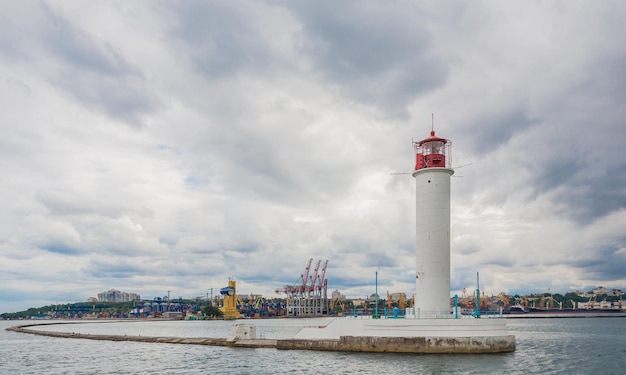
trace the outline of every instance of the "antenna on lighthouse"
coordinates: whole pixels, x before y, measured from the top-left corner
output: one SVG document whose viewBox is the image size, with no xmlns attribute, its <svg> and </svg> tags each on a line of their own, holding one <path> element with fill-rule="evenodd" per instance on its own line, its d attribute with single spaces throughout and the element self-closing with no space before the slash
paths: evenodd
<svg viewBox="0 0 626 375">
<path fill-rule="evenodd" d="M 430 114 L 432 115 L 431 120 L 431 131 L 434 131 L 434 113 Z"/>
</svg>

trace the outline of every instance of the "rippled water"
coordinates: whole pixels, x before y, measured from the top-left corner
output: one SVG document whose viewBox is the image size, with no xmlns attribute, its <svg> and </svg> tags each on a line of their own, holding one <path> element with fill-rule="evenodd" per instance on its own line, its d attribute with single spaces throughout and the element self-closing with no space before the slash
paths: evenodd
<svg viewBox="0 0 626 375">
<path fill-rule="evenodd" d="M 314 373 L 355 374 L 556 374 L 564 373 L 583 374 L 626 374 L 626 318 L 573 318 L 567 319 L 527 319 L 506 321 L 510 332 L 516 336 L 517 348 L 515 353 L 478 355 L 439 355 L 344 353 L 301 351 L 281 351 L 274 349 L 252 349 L 149 343 L 115 342 L 45 337 L 4 331 L 6 327 L 30 322 L 0 321 L 0 374 L 272 374 L 310 374 Z M 40 329 L 69 332 L 158 336 L 205 337 L 227 337 L 233 322 L 215 321 L 148 321 L 144 322 L 102 322 L 48 326 Z M 267 338 L 290 338 L 301 326 L 321 324 L 321 319 L 277 319 L 245 321 L 256 325 L 257 336 Z"/>
</svg>

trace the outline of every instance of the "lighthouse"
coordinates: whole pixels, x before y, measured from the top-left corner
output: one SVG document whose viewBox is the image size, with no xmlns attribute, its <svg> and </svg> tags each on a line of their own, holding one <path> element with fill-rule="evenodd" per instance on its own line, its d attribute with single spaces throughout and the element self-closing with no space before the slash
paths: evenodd
<svg viewBox="0 0 626 375">
<path fill-rule="evenodd" d="M 398 323 L 397 316 L 378 316 L 367 319 L 355 316 L 336 319 L 324 326 L 303 328 L 296 335 L 292 343 L 306 349 L 336 350 L 373 352 L 438 353 L 498 353 L 515 351 L 515 336 L 507 334 L 506 319 L 465 319 L 458 314 L 450 314 L 450 180 L 454 172 L 451 166 L 451 141 L 437 136 L 432 129 L 429 137 L 413 143 L 415 150 L 415 167 L 412 174 L 416 182 L 416 290 L 414 307 L 406 309 L 403 321 Z"/>
<path fill-rule="evenodd" d="M 429 137 L 422 140 L 413 142 L 416 158 L 415 170 L 412 174 L 416 182 L 416 290 L 414 307 L 417 317 L 448 317 L 450 310 L 450 179 L 454 172 L 451 166 L 451 144 L 450 140 L 438 137 L 432 129 Z"/>
</svg>

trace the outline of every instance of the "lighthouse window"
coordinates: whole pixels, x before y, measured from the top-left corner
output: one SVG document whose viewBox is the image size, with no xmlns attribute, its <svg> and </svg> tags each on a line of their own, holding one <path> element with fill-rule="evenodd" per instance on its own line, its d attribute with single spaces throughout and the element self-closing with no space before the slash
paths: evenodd
<svg viewBox="0 0 626 375">
<path fill-rule="evenodd" d="M 429 154 L 443 154 L 444 146 L 444 142 L 434 141 L 433 142 L 429 142 L 425 144 L 424 150 L 424 154 L 428 155 Z"/>
<path fill-rule="evenodd" d="M 440 154 L 442 153 L 443 145 L 441 142 L 434 142 L 433 149 L 433 153 L 436 154 Z"/>
</svg>

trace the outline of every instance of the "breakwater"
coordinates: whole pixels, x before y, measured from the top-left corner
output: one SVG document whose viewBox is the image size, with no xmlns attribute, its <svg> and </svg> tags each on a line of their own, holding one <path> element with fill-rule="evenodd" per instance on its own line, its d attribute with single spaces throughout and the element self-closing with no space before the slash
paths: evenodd
<svg viewBox="0 0 626 375">
<path fill-rule="evenodd" d="M 192 345 L 224 346 L 231 347 L 266 348 L 276 348 L 278 340 L 266 339 L 227 340 L 226 338 L 202 338 L 192 337 L 188 338 L 178 337 L 164 337 L 150 336 L 128 335 L 90 334 L 83 333 L 46 331 L 28 328 L 43 325 L 51 325 L 56 323 L 45 323 L 43 324 L 32 324 L 20 326 L 15 326 L 7 328 L 8 331 L 52 337 L 63 338 L 97 340 L 154 343 L 181 344 Z M 57 323 L 60 324 L 72 324 L 70 323 Z"/>
<path fill-rule="evenodd" d="M 489 336 L 473 337 L 380 337 L 342 336 L 337 340 L 325 340 L 285 339 L 277 341 L 278 349 L 332 351 L 355 352 L 407 353 L 434 354 L 467 354 L 515 352 L 515 339 L 514 335 L 493 337 Z"/>
<path fill-rule="evenodd" d="M 454 338 L 446 337 L 364 337 L 342 336 L 338 339 L 261 339 L 253 338 L 239 339 L 186 337 L 165 337 L 130 335 L 87 334 L 85 333 L 46 331 L 31 328 L 43 325 L 52 325 L 49 323 L 40 323 L 9 327 L 7 331 L 60 338 L 134 342 L 172 344 L 216 346 L 244 348 L 267 348 L 283 350 L 306 350 L 352 352 L 385 352 L 408 353 L 484 353 L 511 352 L 515 350 L 515 336 L 495 337 L 458 337 Z M 55 324 L 73 324 L 71 323 L 51 323 Z"/>
</svg>

